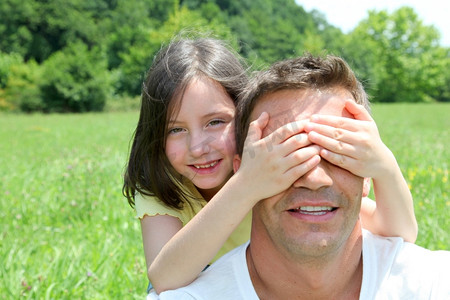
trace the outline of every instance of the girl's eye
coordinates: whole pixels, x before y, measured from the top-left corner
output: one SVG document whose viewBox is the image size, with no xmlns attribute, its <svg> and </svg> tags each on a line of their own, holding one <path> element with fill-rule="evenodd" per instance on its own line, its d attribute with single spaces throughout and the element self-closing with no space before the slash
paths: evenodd
<svg viewBox="0 0 450 300">
<path fill-rule="evenodd" d="M 211 126 L 216 126 L 221 124 L 225 122 L 222 120 L 213 120 L 209 122 L 208 125 Z"/>
<path fill-rule="evenodd" d="M 174 134 L 179 133 L 183 131 L 183 128 L 172 128 L 168 130 L 168 134 Z"/>
</svg>

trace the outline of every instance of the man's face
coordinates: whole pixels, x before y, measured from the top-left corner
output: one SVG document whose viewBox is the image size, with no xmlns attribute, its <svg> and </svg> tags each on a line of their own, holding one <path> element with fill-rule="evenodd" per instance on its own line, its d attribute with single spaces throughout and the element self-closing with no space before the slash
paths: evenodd
<svg viewBox="0 0 450 300">
<path fill-rule="evenodd" d="M 297 259 L 302 258 L 322 257 L 327 254 L 339 251 L 353 232 L 359 215 L 363 186 L 363 178 L 357 176 L 322 159 L 319 165 L 300 178 L 287 190 L 279 194 L 261 201 L 253 209 L 253 219 L 252 238 L 265 239 L 286 255 L 292 256 Z M 344 108 L 345 99 L 353 98 L 350 93 L 343 89 L 334 89 L 329 91 L 323 92 L 308 90 L 283 90 L 265 95 L 259 100 L 251 115 L 252 121 L 264 111 L 270 113 L 270 121 L 262 136 L 266 136 L 282 125 L 295 121 L 307 119 L 314 114 L 321 114 L 352 117 Z"/>
</svg>

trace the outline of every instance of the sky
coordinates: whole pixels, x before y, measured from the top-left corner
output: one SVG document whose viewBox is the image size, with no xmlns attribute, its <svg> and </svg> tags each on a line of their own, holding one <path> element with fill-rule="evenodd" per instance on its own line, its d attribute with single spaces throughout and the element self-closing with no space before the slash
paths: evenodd
<svg viewBox="0 0 450 300">
<path fill-rule="evenodd" d="M 295 0 L 299 4 L 308 12 L 314 9 L 320 11 L 325 15 L 328 22 L 329 23 L 339 28 L 346 33 L 350 31 L 363 19 L 368 18 L 368 10 L 374 9 L 378 11 L 385 9 L 390 13 L 402 6 L 408 6 L 413 8 L 416 13 L 425 25 L 432 25 L 440 31 L 441 35 L 441 46 L 450 47 L 450 1 L 446 0 L 354 0 L 340 1 L 338 0 Z"/>
</svg>

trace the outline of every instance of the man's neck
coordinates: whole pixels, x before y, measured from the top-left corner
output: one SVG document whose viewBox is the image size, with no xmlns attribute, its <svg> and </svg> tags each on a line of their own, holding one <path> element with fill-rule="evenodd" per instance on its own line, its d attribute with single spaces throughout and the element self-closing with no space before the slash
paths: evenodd
<svg viewBox="0 0 450 300">
<path fill-rule="evenodd" d="M 260 299 L 358 299 L 362 280 L 362 236 L 360 228 L 356 228 L 347 242 L 335 255 L 319 258 L 313 258 L 308 261 L 303 260 L 295 261 L 282 255 L 279 251 L 251 251 L 262 247 L 251 244 L 247 250 L 247 264 L 253 285 Z"/>
</svg>

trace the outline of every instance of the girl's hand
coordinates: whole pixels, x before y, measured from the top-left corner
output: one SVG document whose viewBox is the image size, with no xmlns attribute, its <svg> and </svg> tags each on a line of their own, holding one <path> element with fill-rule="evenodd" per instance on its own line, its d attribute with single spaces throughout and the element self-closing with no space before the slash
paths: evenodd
<svg viewBox="0 0 450 300">
<path fill-rule="evenodd" d="M 252 198 L 256 201 L 270 197 L 279 193 L 285 190 L 290 186 L 300 177 L 317 165 L 320 161 L 319 152 L 321 148 L 316 145 L 312 145 L 304 131 L 305 121 L 292 122 L 281 127 L 265 137 L 261 138 L 265 127 L 267 126 L 269 119 L 269 115 L 265 112 L 256 120 L 251 122 L 245 143 L 240 165 L 236 175 L 240 176 L 242 181 L 254 195 Z"/>
<path fill-rule="evenodd" d="M 347 170 L 358 176 L 363 177 L 379 178 L 383 175 L 385 171 L 396 165 L 395 158 L 392 153 L 382 141 L 379 134 L 376 124 L 366 109 L 352 100 L 347 100 L 344 107 L 353 115 L 355 119 L 334 116 L 322 115 L 314 115 L 310 118 L 310 122 L 305 125 L 305 129 L 311 142 L 322 147 L 320 151 L 320 156 L 331 163 Z"/>
</svg>

